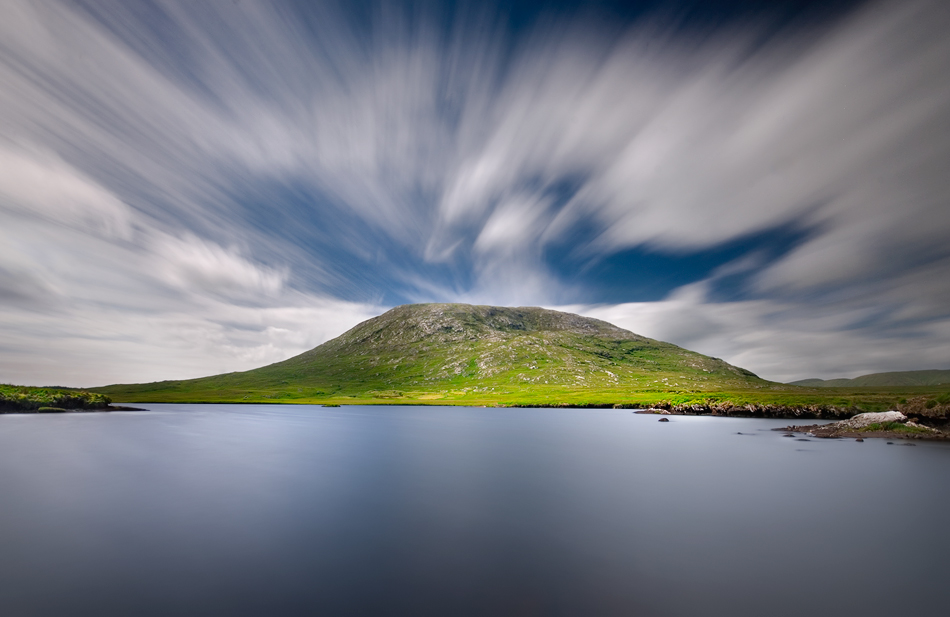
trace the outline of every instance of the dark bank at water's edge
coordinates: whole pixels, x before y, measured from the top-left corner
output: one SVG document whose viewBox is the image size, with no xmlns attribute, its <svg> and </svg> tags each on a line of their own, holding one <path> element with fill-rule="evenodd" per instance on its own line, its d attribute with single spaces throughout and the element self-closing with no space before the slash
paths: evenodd
<svg viewBox="0 0 950 617">
<path fill-rule="evenodd" d="M 142 411 L 139 408 L 112 404 L 111 398 L 103 394 L 68 388 L 19 386 L 0 384 L 0 414 L 9 413 L 55 413 L 105 411 Z"/>
</svg>

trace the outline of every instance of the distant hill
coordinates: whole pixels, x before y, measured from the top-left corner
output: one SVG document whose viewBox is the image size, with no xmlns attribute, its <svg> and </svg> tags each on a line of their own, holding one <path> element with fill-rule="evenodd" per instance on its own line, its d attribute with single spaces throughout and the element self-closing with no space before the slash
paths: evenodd
<svg viewBox="0 0 950 617">
<path fill-rule="evenodd" d="M 932 386 L 950 384 L 950 370 L 920 370 L 918 371 L 888 372 L 863 375 L 852 379 L 839 379 L 823 380 L 814 378 L 790 382 L 790 385 L 809 387 L 852 387 L 917 386 Z"/>
<path fill-rule="evenodd" d="M 452 304 L 421 304 L 400 306 L 360 324 L 340 336 L 296 357 L 254 370 L 190 380 L 108 386 L 94 390 L 141 402 L 169 400 L 226 400 L 265 398 L 351 397 L 437 399 L 441 393 L 465 393 L 522 392 L 568 391 L 594 388 L 651 391 L 746 389 L 773 386 L 749 371 L 674 345 L 643 337 L 600 320 L 539 308 L 517 308 Z"/>
</svg>

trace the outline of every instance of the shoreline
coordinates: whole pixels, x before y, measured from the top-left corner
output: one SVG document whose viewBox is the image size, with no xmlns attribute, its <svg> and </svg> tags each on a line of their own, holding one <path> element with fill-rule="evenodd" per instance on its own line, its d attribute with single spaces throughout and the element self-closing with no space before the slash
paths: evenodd
<svg viewBox="0 0 950 617">
<path fill-rule="evenodd" d="M 825 424 L 793 425 L 770 429 L 790 434 L 800 434 L 819 439 L 888 439 L 926 441 L 950 441 L 950 433 L 941 428 L 915 423 L 922 418 L 914 418 L 897 430 L 872 430 L 851 427 L 848 422 L 854 415 L 848 414 L 844 420 L 839 419 L 848 412 L 835 408 L 830 417 L 822 417 L 821 409 L 814 417 L 813 411 L 774 405 L 731 407 L 727 410 L 708 410 L 698 405 L 683 407 L 673 405 L 642 407 L 636 404 L 580 404 L 558 403 L 554 404 L 473 405 L 455 404 L 450 407 L 498 408 L 579 409 L 633 409 L 634 414 L 660 416 L 663 422 L 667 416 L 696 416 L 727 417 L 751 419 L 825 419 L 830 421 Z M 0 409 L 0 415 L 15 414 L 23 415 L 131 411 L 148 411 L 148 409 L 123 405 L 111 404 L 103 407 L 65 408 L 43 407 L 31 409 L 5 407 Z M 290 405 L 307 404 L 322 407 L 342 407 L 339 403 L 250 402 L 244 401 L 239 403 L 225 402 L 192 402 L 176 404 L 226 405 L 236 404 L 247 405 L 266 405 L 281 404 Z M 375 406 L 445 406 L 434 403 L 369 403 Z M 342 406 L 363 405 L 367 403 L 353 403 Z M 762 413 L 762 407 L 767 407 L 768 414 Z"/>
<path fill-rule="evenodd" d="M 902 431 L 880 430 L 865 431 L 840 429 L 833 424 L 815 425 L 789 426 L 771 430 L 797 434 L 801 434 L 819 439 L 853 439 L 862 441 L 866 439 L 887 439 L 929 441 L 950 441 L 950 434 L 935 428 L 935 433 L 910 433 Z"/>
<path fill-rule="evenodd" d="M 25 415 L 48 414 L 77 413 L 109 412 L 122 411 L 148 411 L 147 409 L 120 405 L 110 405 L 103 407 L 73 408 L 41 407 L 32 409 L 22 408 L 0 408 L 0 415 L 17 414 Z"/>
<path fill-rule="evenodd" d="M 834 439 L 849 438 L 862 441 L 866 438 L 912 440 L 943 441 L 950 439 L 950 434 L 942 429 L 946 426 L 945 422 L 940 423 L 940 428 L 933 426 L 934 422 L 912 417 L 895 410 L 884 412 L 859 414 L 846 420 L 820 425 L 791 425 L 784 428 L 789 433 L 803 433 L 809 436 L 824 439 Z"/>
</svg>

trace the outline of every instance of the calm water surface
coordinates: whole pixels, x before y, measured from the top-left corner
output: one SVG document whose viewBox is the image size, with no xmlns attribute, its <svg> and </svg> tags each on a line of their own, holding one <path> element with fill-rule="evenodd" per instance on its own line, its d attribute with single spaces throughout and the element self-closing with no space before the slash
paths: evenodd
<svg viewBox="0 0 950 617">
<path fill-rule="evenodd" d="M 0 615 L 645 615 L 950 615 L 950 449 L 946 444 L 888 445 L 881 441 L 796 441 L 769 430 L 788 422 L 675 416 L 668 424 L 624 410 L 482 409 L 476 408 L 144 405 L 149 412 L 0 416 Z"/>
</svg>

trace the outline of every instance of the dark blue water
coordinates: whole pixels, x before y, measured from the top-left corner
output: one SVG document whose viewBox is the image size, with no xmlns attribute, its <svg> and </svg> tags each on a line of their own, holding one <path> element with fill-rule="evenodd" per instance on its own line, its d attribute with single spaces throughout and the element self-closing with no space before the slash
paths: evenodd
<svg viewBox="0 0 950 617">
<path fill-rule="evenodd" d="M 785 422 L 675 416 L 669 424 L 623 410 L 147 405 L 151 412 L 0 416 L 0 615 L 705 615 L 950 615 L 950 449 L 945 444 L 889 445 L 880 441 L 797 441 L 768 430 Z"/>
</svg>

